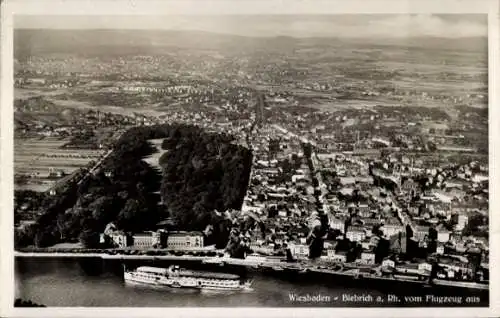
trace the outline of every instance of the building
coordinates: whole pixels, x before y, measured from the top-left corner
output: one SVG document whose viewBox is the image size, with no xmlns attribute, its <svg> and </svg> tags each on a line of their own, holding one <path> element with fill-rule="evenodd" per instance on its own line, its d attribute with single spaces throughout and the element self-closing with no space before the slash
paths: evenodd
<svg viewBox="0 0 500 318">
<path fill-rule="evenodd" d="M 301 258 L 307 258 L 309 254 L 309 246 L 304 244 L 290 244 L 289 247 L 291 252 L 294 257 Z"/>
<path fill-rule="evenodd" d="M 360 262 L 365 264 L 369 264 L 370 265 L 375 264 L 375 253 L 374 253 L 371 251 L 364 251 L 361 253 L 361 257 Z"/>
<path fill-rule="evenodd" d="M 38 84 L 45 85 L 46 83 L 46 79 L 44 78 L 30 78 L 26 80 L 28 81 L 27 82 L 31 84 Z"/>
<path fill-rule="evenodd" d="M 404 231 L 404 228 L 402 224 L 395 218 L 390 218 L 386 220 L 381 228 L 382 232 L 387 236 L 390 237 L 394 235 Z"/>
<path fill-rule="evenodd" d="M 420 242 L 425 240 L 429 233 L 429 227 L 427 226 L 415 226 L 413 237 L 416 241 Z"/>
<path fill-rule="evenodd" d="M 117 227 L 113 224 L 115 223 L 108 223 L 104 231 L 104 235 L 108 235 L 108 236 L 114 232 L 118 231 L 117 230 Z"/>
<path fill-rule="evenodd" d="M 153 247 L 158 248 L 163 248 L 167 246 L 167 244 L 168 232 L 164 230 L 159 230 L 157 231 L 152 233 L 152 241 Z"/>
<path fill-rule="evenodd" d="M 372 226 L 380 226 L 380 220 L 375 218 L 362 218 L 364 219 L 360 219 L 364 227 L 368 228 L 369 226 L 370 230 L 374 227 Z"/>
<path fill-rule="evenodd" d="M 174 249 L 178 250 L 183 249 L 189 249 L 202 248 L 204 245 L 204 238 L 202 232 L 169 232 L 167 240 L 167 249 Z"/>
<path fill-rule="evenodd" d="M 360 217 L 366 218 L 370 217 L 371 213 L 370 209 L 368 204 L 359 204 L 357 208 Z"/>
<path fill-rule="evenodd" d="M 437 241 L 443 243 L 445 243 L 449 241 L 450 239 L 450 231 L 443 227 L 439 227 L 437 231 Z"/>
<path fill-rule="evenodd" d="M 288 217 L 287 216 L 287 211 L 285 210 L 282 210 L 278 211 L 278 216 L 284 218 Z"/>
<path fill-rule="evenodd" d="M 383 266 L 381 267 L 388 268 L 395 268 L 395 263 L 394 261 L 389 259 L 384 259 L 386 260 L 383 260 L 381 265 Z"/>
<path fill-rule="evenodd" d="M 444 245 L 440 244 L 439 243 L 436 249 L 436 253 L 442 255 L 444 254 L 445 250 Z"/>
<path fill-rule="evenodd" d="M 363 241 L 366 237 L 366 234 L 363 227 L 352 226 L 347 230 L 346 237 L 348 240 L 355 242 L 359 242 Z"/>
<path fill-rule="evenodd" d="M 389 240 L 390 248 L 391 251 L 395 253 L 402 254 L 406 254 L 407 250 L 407 237 L 405 232 L 400 232 L 400 233 L 392 235 Z"/>
<path fill-rule="evenodd" d="M 138 233 L 133 235 L 133 247 L 135 248 L 144 249 L 148 249 L 153 248 L 153 246 L 155 242 L 153 238 L 153 234 L 154 233 L 151 232 L 147 233 Z"/>
<path fill-rule="evenodd" d="M 332 258 L 333 258 L 333 255 L 335 255 L 335 250 L 333 249 L 326 249 L 327 257 Z"/>
<path fill-rule="evenodd" d="M 259 245 L 251 244 L 250 247 L 253 252 L 260 253 L 265 255 L 269 255 L 273 253 L 274 251 L 274 245 Z"/>
<path fill-rule="evenodd" d="M 118 248 L 124 248 L 130 246 L 131 241 L 130 243 L 129 237 L 123 232 L 119 231 L 115 231 L 108 234 L 107 234 L 111 241 L 111 244 Z"/>
<path fill-rule="evenodd" d="M 362 242 L 361 241 L 361 245 L 362 249 L 363 249 L 367 250 L 371 248 L 372 244 L 371 245 L 371 240 L 370 240 L 367 239 Z M 376 236 L 371 237 L 374 238 L 376 238 Z"/>
<path fill-rule="evenodd" d="M 336 252 L 333 250 L 328 250 L 327 253 L 327 257 L 332 261 L 338 263 L 346 263 L 347 261 L 347 256 L 346 252 Z"/>
<path fill-rule="evenodd" d="M 424 262 L 425 263 L 421 263 L 418 265 L 418 269 L 421 275 L 429 276 L 432 270 L 432 265 Z"/>
<path fill-rule="evenodd" d="M 468 263 L 467 259 L 463 259 L 443 256 L 444 257 L 440 257 L 438 265 L 442 268 L 443 268 L 447 271 L 448 277 L 452 278 L 458 276 L 458 273 L 462 273 L 462 275 L 470 275 L 472 274 L 471 267 Z"/>
<path fill-rule="evenodd" d="M 410 178 L 406 180 L 405 180 L 401 186 L 401 192 L 406 195 L 411 195 L 411 196 L 415 195 L 418 188 L 418 184 L 412 179 Z"/>
<path fill-rule="evenodd" d="M 456 226 L 456 230 L 461 231 L 464 229 L 468 222 L 468 218 L 467 216 L 463 214 L 459 214 Z"/>
<path fill-rule="evenodd" d="M 345 221 L 341 219 L 337 218 L 332 218 L 330 221 L 330 227 L 333 229 L 339 230 L 342 233 L 344 233 L 345 229 Z"/>
</svg>

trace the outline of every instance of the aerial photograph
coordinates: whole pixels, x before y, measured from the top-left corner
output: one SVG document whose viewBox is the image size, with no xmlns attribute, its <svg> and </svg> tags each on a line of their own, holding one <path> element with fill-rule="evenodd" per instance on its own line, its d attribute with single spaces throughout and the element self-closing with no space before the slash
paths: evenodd
<svg viewBox="0 0 500 318">
<path fill-rule="evenodd" d="M 14 15 L 14 142 L 14 307 L 489 307 L 488 23 L 487 14 L 386 14 L 262 15 L 115 15 Z"/>
</svg>

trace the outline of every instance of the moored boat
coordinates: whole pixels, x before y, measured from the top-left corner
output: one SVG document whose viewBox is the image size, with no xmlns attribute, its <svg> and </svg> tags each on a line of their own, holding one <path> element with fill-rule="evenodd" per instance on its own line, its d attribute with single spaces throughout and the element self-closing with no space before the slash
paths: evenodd
<svg viewBox="0 0 500 318">
<path fill-rule="evenodd" d="M 249 289 L 251 285 L 251 281 L 243 281 L 238 275 L 222 273 L 198 271 L 194 271 L 181 268 L 175 264 L 167 268 L 163 268 L 147 266 L 142 266 L 132 271 L 125 271 L 124 278 L 126 282 L 130 282 L 178 288 L 188 288 L 214 290 L 236 291 L 239 290 Z"/>
</svg>

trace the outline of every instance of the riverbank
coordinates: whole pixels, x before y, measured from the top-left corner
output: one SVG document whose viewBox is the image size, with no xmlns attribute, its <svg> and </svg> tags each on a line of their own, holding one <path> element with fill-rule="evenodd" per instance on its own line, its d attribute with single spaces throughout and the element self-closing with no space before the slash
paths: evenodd
<svg viewBox="0 0 500 318">
<path fill-rule="evenodd" d="M 355 271 L 348 271 L 328 269 L 313 263 L 309 264 L 288 262 L 278 259 L 254 261 L 256 260 L 237 259 L 225 257 L 214 257 L 185 255 L 181 256 L 169 255 L 130 255 L 99 253 L 57 253 L 23 252 L 15 251 L 13 256 L 23 258 L 80 258 L 125 261 L 151 261 L 155 262 L 159 261 L 172 262 L 199 262 L 206 265 L 232 266 L 241 267 L 252 270 L 264 271 L 272 275 L 305 274 L 349 281 L 355 281 L 373 284 L 394 284 L 402 287 L 417 286 L 425 288 L 429 287 L 433 288 L 438 286 L 449 289 L 464 289 L 482 291 L 489 291 L 489 285 L 471 282 L 450 281 L 435 279 L 430 282 L 427 280 L 420 280 L 390 277 L 379 275 L 357 272 L 355 266 L 344 266 Z"/>
<path fill-rule="evenodd" d="M 64 252 L 60 253 L 56 252 L 41 253 L 33 252 L 21 252 L 15 251 L 14 254 L 15 257 L 33 257 L 35 258 L 40 257 L 69 258 L 100 258 L 105 259 L 128 260 L 164 260 L 168 261 L 183 260 L 201 261 L 205 260 L 210 257 L 200 256 L 190 256 L 186 255 L 182 256 L 166 255 L 131 255 L 117 254 L 95 253 L 72 253 Z"/>
<path fill-rule="evenodd" d="M 50 306 L 76 307 L 115 306 L 139 307 L 200 306 L 253 306 L 294 307 L 420 307 L 424 306 L 437 307 L 448 306 L 467 307 L 484 307 L 489 305 L 489 292 L 474 289 L 427 286 L 416 283 L 392 280 L 379 280 L 360 277 L 356 279 L 350 275 L 326 273 L 323 269 L 303 271 L 291 268 L 274 269 L 270 267 L 253 267 L 201 262 L 185 260 L 171 261 L 138 259 L 134 260 L 106 259 L 98 258 L 58 257 L 17 257 L 15 262 L 16 298 L 29 299 L 34 302 Z M 252 290 L 247 292 L 220 293 L 205 293 L 184 289 L 175 289 L 143 285 L 131 285 L 124 282 L 124 271 L 131 270 L 140 266 L 152 266 L 165 268 L 171 265 L 178 265 L 185 269 L 235 274 L 253 281 Z M 329 296 L 332 301 L 323 303 L 310 302 L 306 303 L 296 302 L 290 299 L 289 295 L 318 295 Z M 368 295 L 375 297 L 381 296 L 384 302 L 346 301 L 342 298 L 346 295 Z M 438 299 L 453 297 L 464 301 L 439 303 L 426 301 L 428 296 Z M 388 301 L 389 297 L 401 299 L 397 303 Z M 473 298 L 474 302 L 467 301 Z"/>
</svg>

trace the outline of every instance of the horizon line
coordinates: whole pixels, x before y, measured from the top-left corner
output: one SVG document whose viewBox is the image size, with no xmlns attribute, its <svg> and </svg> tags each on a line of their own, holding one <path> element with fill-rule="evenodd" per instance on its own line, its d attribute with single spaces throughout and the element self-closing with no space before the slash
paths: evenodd
<svg viewBox="0 0 500 318">
<path fill-rule="evenodd" d="M 340 39 L 359 39 L 363 38 L 394 39 L 426 38 L 445 39 L 451 39 L 456 40 L 468 38 L 488 38 L 488 34 L 480 35 L 448 36 L 428 34 L 428 35 L 417 34 L 395 35 L 364 35 L 364 34 L 344 36 L 340 35 L 314 35 L 308 36 L 286 35 L 273 34 L 269 35 L 250 35 L 211 31 L 190 29 L 169 29 L 153 28 L 149 29 L 141 28 L 56 28 L 44 27 L 40 28 L 26 27 L 18 27 L 13 28 L 13 32 L 20 31 L 57 31 L 62 32 L 66 31 L 81 32 L 112 31 L 110 32 L 167 32 L 190 33 L 203 33 L 223 36 L 227 36 L 245 38 L 285 38 L 301 40 L 302 39 L 321 39 L 325 38 Z"/>
</svg>

